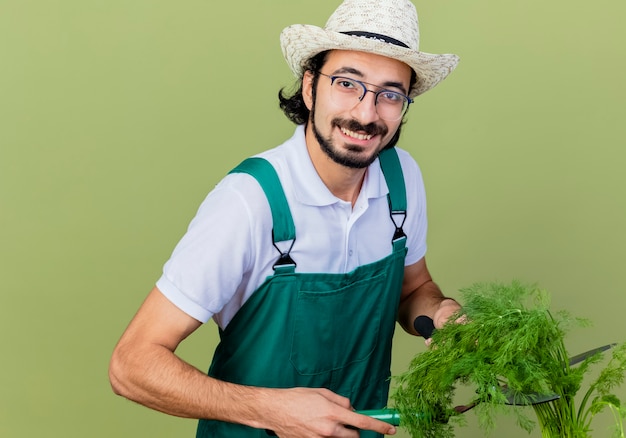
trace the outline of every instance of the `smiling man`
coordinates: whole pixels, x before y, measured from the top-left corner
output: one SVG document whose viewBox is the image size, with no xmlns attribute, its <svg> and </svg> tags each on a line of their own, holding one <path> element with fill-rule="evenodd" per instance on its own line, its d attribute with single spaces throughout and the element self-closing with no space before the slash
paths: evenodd
<svg viewBox="0 0 626 438">
<path fill-rule="evenodd" d="M 163 274 L 116 345 L 110 365 L 110 379 L 115 392 L 149 407 L 175 415 L 199 419 L 197 437 L 264 437 L 270 431 L 281 437 L 370 437 L 396 433 L 392 426 L 354 411 L 383 408 L 388 396 L 392 339 L 397 321 L 407 332 L 418 335 L 413 323 L 419 315 L 429 316 L 438 328 L 461 309 L 457 302 L 444 296 L 431 277 L 426 264 L 426 202 L 420 168 L 407 152 L 396 147 L 405 118 L 414 98 L 435 86 L 457 66 L 457 56 L 420 53 L 417 14 L 410 0 L 344 0 L 323 28 L 307 25 L 291 25 L 280 34 L 283 53 L 300 86 L 293 94 L 279 93 L 281 109 L 297 126 L 293 137 L 277 147 L 242 162 L 211 191 L 163 269 Z M 207 375 L 181 360 L 175 353 L 178 344 L 210 318 L 219 326 L 220 342 Z"/>
</svg>

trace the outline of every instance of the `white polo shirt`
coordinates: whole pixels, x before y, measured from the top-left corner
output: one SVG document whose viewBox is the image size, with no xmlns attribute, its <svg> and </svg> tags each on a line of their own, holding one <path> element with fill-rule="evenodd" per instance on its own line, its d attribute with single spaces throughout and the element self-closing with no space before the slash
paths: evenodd
<svg viewBox="0 0 626 438">
<path fill-rule="evenodd" d="M 272 244 L 272 216 L 265 194 L 255 179 L 247 174 L 229 174 L 209 193 L 164 267 L 157 286 L 166 297 L 187 314 L 204 323 L 212 317 L 221 328 L 225 328 L 237 311 L 273 271 L 272 267 L 280 254 Z M 360 266 L 384 258 L 391 253 L 391 240 L 396 228 L 390 218 L 387 196 L 388 190 L 378 159 L 369 166 L 358 198 L 354 206 L 334 196 L 318 176 L 306 149 L 303 126 L 298 126 L 293 137 L 282 145 L 257 155 L 270 161 L 279 175 L 295 223 L 296 239 L 290 254 L 297 264 L 296 273 L 347 273 Z M 425 256 L 427 226 L 425 193 L 421 173 L 417 164 L 407 152 L 397 149 L 404 175 L 407 194 L 407 217 L 403 228 L 407 236 L 408 252 L 404 263 L 408 266 Z M 280 249 L 285 251 L 289 245 L 282 244 Z"/>
</svg>

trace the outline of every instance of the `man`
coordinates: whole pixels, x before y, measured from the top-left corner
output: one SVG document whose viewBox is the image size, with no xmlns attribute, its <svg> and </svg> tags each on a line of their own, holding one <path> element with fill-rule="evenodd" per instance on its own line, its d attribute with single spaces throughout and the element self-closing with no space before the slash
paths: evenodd
<svg viewBox="0 0 626 438">
<path fill-rule="evenodd" d="M 280 146 L 241 163 L 208 196 L 164 268 L 164 272 L 116 346 L 110 365 L 110 379 L 115 392 L 149 407 L 177 416 L 200 419 L 197 437 L 263 437 L 270 430 L 280 437 L 353 437 L 395 433 L 393 426 L 358 413 L 354 409 L 377 409 L 386 405 L 389 385 L 391 343 L 396 319 L 409 333 L 418 334 L 412 324 L 418 315 L 430 316 L 438 328 L 461 307 L 454 300 L 445 298 L 430 276 L 425 262 L 426 214 L 422 180 L 417 164 L 405 151 L 395 149 L 404 116 L 413 98 L 435 86 L 453 70 L 459 59 L 453 55 L 431 55 L 419 51 L 418 17 L 410 0 L 344 0 L 323 28 L 301 25 L 286 28 L 280 38 L 287 63 L 300 79 L 300 88 L 292 97 L 280 92 L 281 106 L 290 119 L 299 124 L 293 137 Z M 221 339 L 207 376 L 174 355 L 178 344 L 211 317 L 218 323 Z"/>
</svg>

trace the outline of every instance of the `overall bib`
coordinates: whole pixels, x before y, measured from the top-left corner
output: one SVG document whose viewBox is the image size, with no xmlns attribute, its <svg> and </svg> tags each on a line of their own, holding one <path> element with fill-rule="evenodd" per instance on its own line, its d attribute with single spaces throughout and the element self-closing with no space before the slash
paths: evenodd
<svg viewBox="0 0 626 438">
<path fill-rule="evenodd" d="M 395 224 L 396 232 L 390 243 L 391 253 L 387 257 L 344 274 L 312 273 L 296 273 L 296 264 L 287 252 L 281 254 L 274 266 L 274 271 L 246 302 L 224 330 L 220 330 L 220 342 L 216 349 L 208 374 L 220 380 L 251 386 L 279 388 L 304 387 L 324 387 L 350 399 L 355 409 L 378 409 L 386 406 L 389 387 L 391 348 L 403 278 L 406 238 L 401 228 L 406 214 L 406 195 L 403 176 L 395 148 L 381 152 L 380 160 L 389 190 L 390 220 Z M 272 211 L 274 242 L 296 240 L 295 229 L 287 201 L 275 170 L 269 162 L 260 158 L 249 158 L 232 171 L 247 173 L 256 178 L 265 192 Z M 268 438 L 266 431 L 241 425 L 209 420 L 199 420 L 196 438 Z M 382 436 L 370 431 L 361 431 L 361 437 L 373 438 Z"/>
</svg>

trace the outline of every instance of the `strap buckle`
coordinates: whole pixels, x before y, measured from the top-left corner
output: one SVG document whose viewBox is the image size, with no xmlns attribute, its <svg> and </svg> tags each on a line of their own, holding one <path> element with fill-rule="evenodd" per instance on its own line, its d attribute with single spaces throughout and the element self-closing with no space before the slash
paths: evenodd
<svg viewBox="0 0 626 438">
<path fill-rule="evenodd" d="M 292 266 L 295 268 L 297 265 L 290 255 L 290 253 L 294 245 L 296 239 L 295 238 L 291 240 L 291 244 L 286 252 L 282 252 L 274 240 L 274 232 L 272 229 L 272 243 L 280 255 L 276 262 L 274 263 L 273 268 L 274 270 L 278 267 Z"/>
<path fill-rule="evenodd" d="M 407 237 L 402 228 L 406 220 L 407 214 L 406 210 L 390 210 L 390 216 L 393 223 L 396 228 L 391 242 L 394 242 L 400 239 Z M 402 216 L 399 226 L 396 220 L 396 216 Z"/>
</svg>

